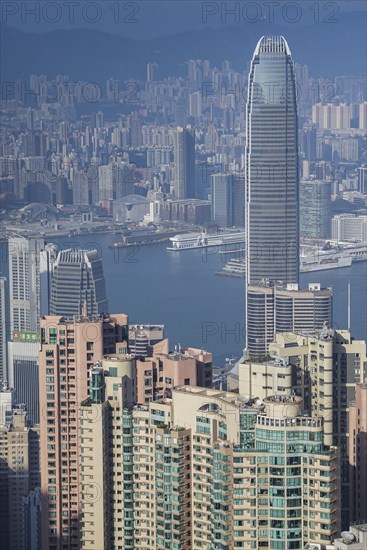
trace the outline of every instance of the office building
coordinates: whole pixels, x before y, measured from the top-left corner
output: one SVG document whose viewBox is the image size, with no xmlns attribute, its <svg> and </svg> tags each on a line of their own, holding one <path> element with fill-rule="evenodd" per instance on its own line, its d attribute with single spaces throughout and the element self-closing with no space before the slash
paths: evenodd
<svg viewBox="0 0 367 550">
<path fill-rule="evenodd" d="M 301 179 L 300 184 L 300 237 L 318 239 L 328 239 L 331 235 L 331 181 L 325 181 Z"/>
<path fill-rule="evenodd" d="M 108 311 L 108 305 L 102 261 L 97 250 L 76 250 L 68 249 L 59 252 L 53 267 L 50 309 L 50 314 L 56 316 L 63 316 L 70 317 L 81 314 L 94 315 L 106 312 Z"/>
<path fill-rule="evenodd" d="M 367 215 L 343 214 L 333 216 L 332 221 L 332 239 L 337 241 L 352 242 L 367 242 Z"/>
<path fill-rule="evenodd" d="M 107 354 L 127 353 L 128 319 L 125 314 L 97 316 L 76 316 L 72 319 L 52 316 L 41 319 L 41 342 L 39 378 L 40 390 L 41 477 L 43 530 L 43 547 L 52 550 L 70 550 L 79 546 L 80 526 L 80 501 L 83 464 L 80 460 L 79 443 L 79 425 L 80 403 L 87 398 L 91 367 Z"/>
<path fill-rule="evenodd" d="M 50 311 L 49 312 L 51 297 L 52 278 L 53 268 L 58 252 L 58 246 L 52 243 L 47 243 L 41 252 L 40 257 L 39 275 L 40 279 L 40 316 L 49 315 Z"/>
<path fill-rule="evenodd" d="M 15 331 L 35 331 L 39 330 L 40 307 L 40 256 L 44 246 L 44 239 L 27 239 L 23 237 L 12 237 L 8 239 L 9 255 L 9 290 L 10 300 L 9 304 L 10 314 L 10 329 L 11 334 Z"/>
<path fill-rule="evenodd" d="M 128 406 L 131 394 L 122 395 L 123 379 L 132 387 L 133 372 L 115 372 L 110 380 L 110 369 L 92 369 L 92 381 L 96 376 L 95 391 L 92 383 L 89 399 L 81 405 L 81 455 L 84 467 L 85 488 L 82 493 L 82 545 L 89 548 L 94 541 L 99 550 L 175 549 L 180 550 L 191 548 L 251 549 L 266 548 L 303 549 L 306 543 L 330 543 L 339 531 L 340 521 L 338 510 L 338 453 L 336 448 L 325 446 L 323 442 L 323 419 L 303 416 L 302 398 L 274 396 L 257 405 L 252 402 L 245 404 L 238 394 L 190 386 L 179 386 L 172 391 L 172 398 L 133 407 Z"/>
<path fill-rule="evenodd" d="M 24 550 L 42 550 L 42 505 L 40 488 L 35 488 L 28 493 L 28 495 L 22 498 L 23 514 L 24 546 Z"/>
<path fill-rule="evenodd" d="M 200 225 L 211 221 L 211 205 L 209 201 L 197 199 L 183 199 L 179 200 L 171 200 L 161 201 L 159 204 L 159 217 L 160 221 L 170 221 L 188 223 L 194 225 Z"/>
<path fill-rule="evenodd" d="M 27 546 L 23 500 L 32 490 L 39 486 L 39 429 L 28 427 L 26 412 L 21 408 L 13 408 L 11 420 L 6 426 L 0 426 L 0 520 L 1 548 L 5 550 L 24 550 Z"/>
<path fill-rule="evenodd" d="M 174 198 L 178 199 L 195 198 L 195 132 L 191 126 L 184 127 L 177 127 L 174 136 Z"/>
<path fill-rule="evenodd" d="M 155 63 L 148 63 L 147 66 L 147 82 L 153 82 L 154 80 L 154 70 L 159 66 Z"/>
<path fill-rule="evenodd" d="M 238 172 L 228 173 L 230 172 L 223 173 L 213 174 L 210 176 L 211 188 L 211 211 L 212 221 L 222 227 L 245 227 L 245 181 L 244 174 Z"/>
<path fill-rule="evenodd" d="M 367 195 L 367 165 L 365 164 L 364 164 L 358 168 L 358 191 L 363 194 Z"/>
<path fill-rule="evenodd" d="M 113 173 L 112 165 L 103 165 L 98 167 L 98 177 L 99 181 L 98 188 L 99 189 L 98 196 L 99 200 L 111 200 L 115 198 L 114 196 Z"/>
<path fill-rule="evenodd" d="M 211 177 L 211 206 L 212 214 L 211 212 L 212 221 L 219 225 L 221 227 L 232 227 L 234 224 L 234 203 L 233 180 L 233 174 L 213 174 Z"/>
<path fill-rule="evenodd" d="M 7 298 L 6 277 L 0 277 L 0 382 L 7 380 L 7 340 L 8 336 L 7 331 L 8 326 L 7 315 L 8 308 L 7 307 Z"/>
<path fill-rule="evenodd" d="M 13 410 L 16 404 L 15 389 L 8 386 L 7 382 L 3 381 L 0 385 L 0 427 L 5 427 L 11 425 Z"/>
<path fill-rule="evenodd" d="M 307 161 L 316 161 L 316 151 L 317 135 L 317 131 L 315 127 L 311 126 L 305 126 L 300 132 L 300 149 L 304 156 Z"/>
<path fill-rule="evenodd" d="M 127 223 L 135 223 L 142 222 L 150 212 L 151 205 L 151 201 L 142 195 L 128 195 L 113 202 L 113 219 L 118 222 Z"/>
<path fill-rule="evenodd" d="M 250 284 L 247 289 L 247 352 L 250 357 L 259 357 L 266 356 L 269 351 L 269 345 L 273 340 L 276 332 L 305 332 L 312 333 L 316 330 L 321 330 L 324 325 L 333 326 L 333 293 L 331 288 L 321 288 L 320 283 L 310 283 L 307 289 L 299 289 L 297 284 L 284 285 L 273 281 L 265 280 L 259 284 Z"/>
<path fill-rule="evenodd" d="M 9 386 L 15 389 L 16 402 L 24 406 L 27 413 L 27 418 L 31 426 L 40 422 L 39 398 L 39 362 L 40 340 L 39 332 L 14 332 L 12 340 L 8 342 L 8 380 Z"/>
<path fill-rule="evenodd" d="M 244 173 L 240 172 L 233 172 L 233 225 L 236 227 L 245 227 L 245 178 Z"/>
<path fill-rule="evenodd" d="M 298 197 L 298 143 L 296 89 L 294 68 L 290 50 L 287 43 L 283 37 L 264 37 L 259 40 L 252 59 L 249 80 L 246 115 L 247 119 L 246 152 L 246 183 L 247 273 L 247 284 L 259 283 L 262 279 L 281 280 L 285 284 L 298 282 L 299 272 Z"/>
<path fill-rule="evenodd" d="M 367 101 L 366 101 L 359 103 L 359 129 L 363 130 L 367 130 Z"/>
<path fill-rule="evenodd" d="M 355 399 L 349 404 L 348 421 L 349 440 L 348 445 L 350 479 L 349 477 L 350 489 L 350 522 L 362 522 L 367 516 L 367 470 L 366 466 L 367 462 L 367 383 L 363 384 L 357 384 L 355 390 Z M 364 381 L 367 382 L 367 377 Z"/>
</svg>

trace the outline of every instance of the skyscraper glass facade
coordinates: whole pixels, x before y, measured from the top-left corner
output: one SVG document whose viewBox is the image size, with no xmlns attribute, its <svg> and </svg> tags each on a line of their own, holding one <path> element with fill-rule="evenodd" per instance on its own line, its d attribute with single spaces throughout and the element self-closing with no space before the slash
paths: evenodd
<svg viewBox="0 0 367 550">
<path fill-rule="evenodd" d="M 298 193 L 297 112 L 295 74 L 290 50 L 284 37 L 263 37 L 257 44 L 252 61 L 249 79 L 247 106 L 246 173 L 247 280 L 248 283 L 255 283 L 264 278 L 275 280 L 282 280 L 285 284 L 298 282 L 299 268 Z"/>
</svg>

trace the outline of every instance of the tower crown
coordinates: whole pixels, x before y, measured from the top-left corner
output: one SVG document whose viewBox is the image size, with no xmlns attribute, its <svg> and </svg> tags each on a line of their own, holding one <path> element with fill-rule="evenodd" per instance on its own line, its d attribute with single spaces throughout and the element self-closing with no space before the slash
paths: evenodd
<svg viewBox="0 0 367 550">
<path fill-rule="evenodd" d="M 263 36 L 258 42 L 255 51 L 255 55 L 266 53 L 283 53 L 287 55 L 291 55 L 291 52 L 287 42 L 283 36 Z"/>
</svg>

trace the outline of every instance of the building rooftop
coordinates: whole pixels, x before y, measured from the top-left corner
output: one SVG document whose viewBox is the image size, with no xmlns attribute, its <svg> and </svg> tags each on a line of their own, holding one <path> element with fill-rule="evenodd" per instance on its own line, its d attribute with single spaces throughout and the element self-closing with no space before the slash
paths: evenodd
<svg viewBox="0 0 367 550">
<path fill-rule="evenodd" d="M 291 52 L 287 42 L 283 36 L 263 36 L 258 42 L 253 55 L 257 55 L 267 53 L 283 53 L 287 55 L 291 55 Z"/>
</svg>

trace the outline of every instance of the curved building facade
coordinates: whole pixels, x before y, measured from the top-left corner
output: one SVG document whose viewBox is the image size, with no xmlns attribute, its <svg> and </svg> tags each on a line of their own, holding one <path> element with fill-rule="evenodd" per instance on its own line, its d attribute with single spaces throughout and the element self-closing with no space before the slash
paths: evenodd
<svg viewBox="0 0 367 550">
<path fill-rule="evenodd" d="M 324 325 L 332 326 L 333 320 L 333 293 L 331 288 L 321 288 L 320 283 L 310 283 L 307 289 L 299 289 L 297 284 L 284 285 L 280 282 L 264 280 L 258 284 L 249 285 L 247 289 L 247 350 L 250 357 L 266 357 L 269 352 L 269 346 L 273 341 L 275 333 L 295 332 L 312 334 L 316 331 L 322 329 Z"/>
<path fill-rule="evenodd" d="M 106 312 L 108 311 L 108 305 L 102 261 L 97 250 L 77 250 L 67 249 L 59 252 L 53 267 L 51 291 L 50 310 L 50 314 L 60 316 L 70 317 L 83 314 L 84 307 L 86 315 L 94 315 Z"/>
<path fill-rule="evenodd" d="M 295 73 L 290 50 L 285 38 L 279 37 L 262 37 L 257 44 L 251 64 L 248 86 L 247 109 L 246 166 L 246 210 L 248 283 L 258 283 L 263 279 L 282 280 L 285 284 L 298 282 L 299 272 L 298 183 L 297 111 Z"/>
</svg>

